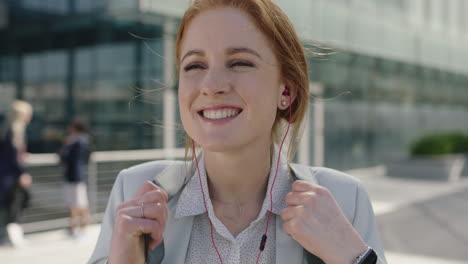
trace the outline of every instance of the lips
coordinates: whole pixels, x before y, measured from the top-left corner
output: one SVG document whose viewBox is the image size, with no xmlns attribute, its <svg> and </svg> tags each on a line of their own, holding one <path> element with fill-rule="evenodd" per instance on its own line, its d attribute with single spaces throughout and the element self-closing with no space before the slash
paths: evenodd
<svg viewBox="0 0 468 264">
<path fill-rule="evenodd" d="M 212 120 L 217 120 L 229 118 L 234 117 L 238 115 L 242 112 L 242 109 L 237 107 L 231 106 L 216 106 L 212 107 L 208 107 L 204 108 L 199 111 L 198 110 L 198 114 L 207 119 Z"/>
</svg>

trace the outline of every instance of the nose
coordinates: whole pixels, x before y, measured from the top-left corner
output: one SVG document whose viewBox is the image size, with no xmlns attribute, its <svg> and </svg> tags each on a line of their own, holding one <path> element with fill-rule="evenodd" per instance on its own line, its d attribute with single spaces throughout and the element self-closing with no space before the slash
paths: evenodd
<svg viewBox="0 0 468 264">
<path fill-rule="evenodd" d="M 228 81 L 228 77 L 222 70 L 214 69 L 209 69 L 204 77 L 201 88 L 201 92 L 203 95 L 212 96 L 220 95 L 228 93 L 231 89 L 230 82 Z"/>
</svg>

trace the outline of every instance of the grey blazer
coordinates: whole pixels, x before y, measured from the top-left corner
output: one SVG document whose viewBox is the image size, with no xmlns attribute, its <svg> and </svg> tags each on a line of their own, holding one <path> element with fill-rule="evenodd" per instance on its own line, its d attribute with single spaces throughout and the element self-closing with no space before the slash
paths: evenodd
<svg viewBox="0 0 468 264">
<path fill-rule="evenodd" d="M 194 216 L 177 219 L 174 218 L 176 206 L 179 198 L 180 192 L 193 174 L 193 169 L 187 163 L 179 161 L 154 161 L 135 166 L 120 172 L 113 186 L 103 220 L 99 237 L 93 253 L 88 263 L 92 264 L 99 263 L 106 263 L 110 248 L 115 212 L 118 205 L 124 201 L 129 200 L 144 182 L 155 180 L 168 194 L 171 198 L 168 203 L 168 209 L 169 213 L 164 234 L 164 242 L 153 251 L 148 252 L 150 264 L 184 264 L 186 255 L 189 244 Z M 292 174 L 298 179 L 305 180 L 323 186 L 331 192 L 348 220 L 362 237 L 365 242 L 375 250 L 378 256 L 377 264 L 386 264 L 384 253 L 382 248 L 372 207 L 368 195 L 358 180 L 348 175 L 338 171 L 326 168 L 310 167 L 291 163 Z M 281 230 L 283 222 L 280 216 L 276 216 L 276 264 L 294 263 L 301 264 L 319 264 L 323 263 L 319 258 L 304 250 L 302 246 Z"/>
</svg>

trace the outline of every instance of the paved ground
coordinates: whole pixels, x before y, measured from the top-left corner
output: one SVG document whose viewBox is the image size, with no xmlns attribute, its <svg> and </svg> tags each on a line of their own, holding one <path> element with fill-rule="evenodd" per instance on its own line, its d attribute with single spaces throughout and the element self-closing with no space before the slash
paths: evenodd
<svg viewBox="0 0 468 264">
<path fill-rule="evenodd" d="M 441 258 L 457 260 L 468 263 L 468 187 L 462 191 L 457 192 L 407 206 L 397 211 L 387 213 L 378 217 L 379 224 L 381 229 L 383 242 L 387 250 L 403 253 L 408 253 Z"/>
<path fill-rule="evenodd" d="M 362 179 L 370 194 L 376 213 L 383 243 L 390 263 L 424 263 L 431 264 L 468 263 L 468 177 L 463 178 L 460 182 L 450 183 L 416 180 L 406 180 L 395 178 L 384 177 L 380 178 Z"/>
<path fill-rule="evenodd" d="M 468 264 L 468 177 L 463 178 L 460 182 L 452 183 L 418 180 L 408 180 L 389 177 L 359 175 L 371 197 L 378 220 L 379 225 L 388 263 L 393 264 Z M 64 230 L 53 231 L 27 235 L 28 245 L 22 248 L 0 248 L 0 264 L 9 264 L 36 263 L 58 264 L 68 263 L 72 264 L 85 263 L 90 255 L 99 231 L 99 225 L 94 225 L 89 228 L 86 236 L 79 240 L 73 240 L 69 238 Z"/>
<path fill-rule="evenodd" d="M 27 264 L 31 263 L 42 264 L 71 264 L 86 263 L 92 251 L 99 232 L 99 225 L 94 225 L 89 228 L 86 236 L 79 240 L 70 239 L 65 230 L 60 230 L 27 235 L 26 238 L 28 243 L 24 247 L 18 248 L 0 248 L 0 264 Z"/>
</svg>

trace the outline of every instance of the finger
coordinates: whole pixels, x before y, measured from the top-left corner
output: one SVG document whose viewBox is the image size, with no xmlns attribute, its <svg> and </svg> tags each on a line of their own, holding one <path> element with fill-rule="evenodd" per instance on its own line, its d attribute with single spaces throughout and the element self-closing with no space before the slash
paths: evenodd
<svg viewBox="0 0 468 264">
<path fill-rule="evenodd" d="M 149 242 L 148 247 L 153 251 L 156 247 L 158 245 L 163 241 L 163 237 L 164 227 L 159 221 L 153 221 L 149 223 L 149 226 L 150 230 L 142 230 L 146 233 L 144 234 L 149 234 L 151 238 Z M 140 220 L 144 220 L 146 219 L 142 219 Z"/>
<path fill-rule="evenodd" d="M 133 198 L 139 197 L 145 193 L 155 189 L 160 188 L 153 183 L 149 181 L 147 181 L 143 183 L 134 195 Z"/>
<path fill-rule="evenodd" d="M 164 190 L 150 181 L 146 181 L 137 191 L 133 197 L 134 198 L 136 198 L 150 191 L 156 190 L 160 190 L 162 191 Z M 167 193 L 166 196 L 167 198 Z"/>
<path fill-rule="evenodd" d="M 316 202 L 317 194 L 313 191 L 308 191 L 304 192 L 290 192 L 286 195 L 285 200 L 288 206 L 306 205 L 313 206 Z"/>
<path fill-rule="evenodd" d="M 165 203 L 150 203 L 144 205 L 144 211 L 145 217 L 156 219 L 158 219 L 161 225 L 164 227 L 167 219 L 168 211 L 167 204 Z"/>
<path fill-rule="evenodd" d="M 153 250 L 162 242 L 163 242 L 163 236 L 161 236 L 160 239 L 156 240 L 152 239 L 151 240 L 148 246 L 149 246 L 150 249 Z"/>
<path fill-rule="evenodd" d="M 298 206 L 294 206 L 288 207 L 284 209 L 280 212 L 280 215 L 283 221 L 286 222 L 299 216 L 303 215 L 304 207 L 305 206 L 300 205 Z"/>
<path fill-rule="evenodd" d="M 162 240 L 163 229 L 161 225 L 158 221 L 152 219 L 138 218 L 134 218 L 127 216 L 122 218 L 123 224 L 128 233 L 133 236 L 137 237 L 141 236 L 145 234 L 149 234 L 152 240 L 157 241 Z"/>
<path fill-rule="evenodd" d="M 293 216 L 291 209 L 291 208 L 288 207 L 284 209 L 280 212 L 280 215 L 281 219 L 285 222 L 291 219 Z"/>
<path fill-rule="evenodd" d="M 118 213 L 122 215 L 126 215 L 135 218 L 144 218 L 158 220 L 163 226 L 167 218 L 167 205 L 164 203 L 157 202 L 159 203 L 145 203 L 141 205 L 131 206 L 125 207 L 120 209 Z"/>
<path fill-rule="evenodd" d="M 292 187 L 292 191 L 295 192 L 300 192 L 313 190 L 319 186 L 309 182 L 301 180 L 297 180 L 293 182 Z"/>
<path fill-rule="evenodd" d="M 294 239 L 295 239 L 297 235 L 301 229 L 301 222 L 299 219 L 295 218 L 293 219 L 292 219 L 283 223 L 283 231 Z"/>
<path fill-rule="evenodd" d="M 139 197 L 135 199 L 135 202 L 139 204 L 146 203 L 155 203 L 159 202 L 163 203 L 167 203 L 168 199 L 168 196 L 166 192 L 162 189 L 158 187 L 158 189 L 155 189 L 147 192 L 143 194 Z"/>
<path fill-rule="evenodd" d="M 123 209 L 128 208 L 126 207 L 130 207 L 137 206 L 137 202 L 136 204 L 135 200 L 128 200 L 126 201 L 125 201 L 119 204 L 116 209 L 116 214 Z"/>
<path fill-rule="evenodd" d="M 167 201 L 168 197 L 166 192 L 162 189 L 158 188 L 143 194 L 142 196 L 129 200 L 125 201 L 118 205 L 116 209 L 116 213 L 125 208 L 130 207 L 139 207 L 143 204 L 152 203 L 157 203 L 159 202 L 167 205 Z M 132 216 L 138 216 L 138 214 L 133 215 L 132 213 Z"/>
</svg>

